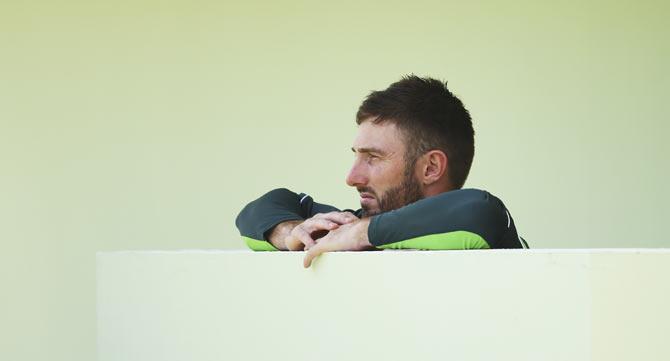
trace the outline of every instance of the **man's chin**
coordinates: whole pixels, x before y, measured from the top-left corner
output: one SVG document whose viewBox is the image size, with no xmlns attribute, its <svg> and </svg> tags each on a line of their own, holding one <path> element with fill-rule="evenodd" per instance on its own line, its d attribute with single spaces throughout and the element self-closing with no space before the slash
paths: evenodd
<svg viewBox="0 0 670 361">
<path fill-rule="evenodd" d="M 374 208 L 362 207 L 362 218 L 366 218 L 374 216 L 381 213 L 381 212 L 378 208 Z"/>
</svg>

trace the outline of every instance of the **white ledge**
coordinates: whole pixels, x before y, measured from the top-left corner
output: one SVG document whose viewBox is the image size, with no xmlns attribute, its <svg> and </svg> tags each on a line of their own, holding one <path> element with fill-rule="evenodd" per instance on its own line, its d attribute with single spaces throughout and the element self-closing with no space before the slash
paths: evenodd
<svg viewBox="0 0 670 361">
<path fill-rule="evenodd" d="M 517 253 L 544 254 L 609 254 L 613 253 L 622 254 L 657 253 L 670 253 L 670 248 L 601 248 L 565 249 L 557 248 L 555 249 L 498 249 L 476 250 L 445 250 L 441 251 L 425 250 L 399 250 L 387 249 L 374 252 L 339 252 L 342 253 L 359 253 L 372 254 L 380 252 L 393 253 L 436 253 L 440 254 L 447 253 L 463 254 L 484 253 L 502 254 Z M 247 249 L 228 249 L 224 250 L 214 249 L 182 249 L 178 250 L 123 250 L 115 251 L 97 252 L 97 255 L 138 253 L 145 254 L 153 254 L 157 253 L 162 254 L 169 253 L 167 254 L 178 253 L 182 254 L 205 253 L 209 254 L 216 253 L 226 253 L 224 254 L 239 253 L 268 254 L 289 254 L 289 252 L 254 251 Z M 294 254 L 305 254 L 302 252 L 291 252 Z"/>
<path fill-rule="evenodd" d="M 310 269 L 302 269 L 302 252 L 265 252 L 201 250 L 170 251 L 127 251 L 98 253 L 98 360 L 377 360 L 669 360 L 670 353 L 665 341 L 670 323 L 670 249 L 533 249 L 527 250 L 344 252 L 322 255 Z"/>
</svg>

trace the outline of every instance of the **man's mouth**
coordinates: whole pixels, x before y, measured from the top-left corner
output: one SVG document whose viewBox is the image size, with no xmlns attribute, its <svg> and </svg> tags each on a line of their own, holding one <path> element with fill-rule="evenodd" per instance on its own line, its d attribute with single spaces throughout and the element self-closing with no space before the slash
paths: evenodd
<svg viewBox="0 0 670 361">
<path fill-rule="evenodd" d="M 364 192 L 360 193 L 361 200 L 362 199 L 375 199 L 375 198 L 372 194 Z"/>
</svg>

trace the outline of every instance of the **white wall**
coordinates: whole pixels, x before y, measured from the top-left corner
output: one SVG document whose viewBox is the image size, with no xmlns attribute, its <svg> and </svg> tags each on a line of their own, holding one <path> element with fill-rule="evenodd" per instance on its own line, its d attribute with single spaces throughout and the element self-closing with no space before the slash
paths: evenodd
<svg viewBox="0 0 670 361">
<path fill-rule="evenodd" d="M 666 342 L 670 313 L 666 307 L 670 299 L 670 250 L 506 250 L 437 252 L 394 251 L 326 254 L 309 269 L 302 269 L 302 253 L 255 253 L 244 251 L 123 252 L 98 254 L 98 355 L 100 361 L 167 360 L 369 360 L 373 359 L 394 360 L 667 360 L 670 356 Z"/>
</svg>

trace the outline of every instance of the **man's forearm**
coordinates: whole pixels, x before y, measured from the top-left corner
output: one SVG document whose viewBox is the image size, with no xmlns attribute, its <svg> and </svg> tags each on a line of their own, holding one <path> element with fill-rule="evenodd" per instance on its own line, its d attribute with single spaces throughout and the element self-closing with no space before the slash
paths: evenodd
<svg viewBox="0 0 670 361">
<path fill-rule="evenodd" d="M 282 251 L 287 251 L 288 249 L 285 243 L 285 239 L 289 236 L 292 230 L 298 225 L 304 221 L 300 220 L 296 220 L 294 221 L 288 221 L 280 223 L 276 226 L 273 229 L 268 236 L 268 239 L 273 246 L 278 249 Z"/>
<path fill-rule="evenodd" d="M 271 191 L 246 205 L 237 216 L 235 223 L 243 239 L 251 249 L 259 251 L 292 250 L 303 250 L 298 244 L 286 243 L 285 239 L 295 227 L 296 223 L 300 224 L 303 220 L 311 218 L 318 214 L 326 214 L 332 212 L 340 212 L 335 207 L 314 202 L 311 197 L 303 193 L 297 194 L 287 189 L 280 188 Z M 311 237 L 312 229 L 307 236 L 299 237 L 299 239 L 305 239 Z M 290 223 L 279 226 L 283 223 L 297 221 L 292 224 Z M 310 244 L 306 241 L 301 243 Z"/>
</svg>

